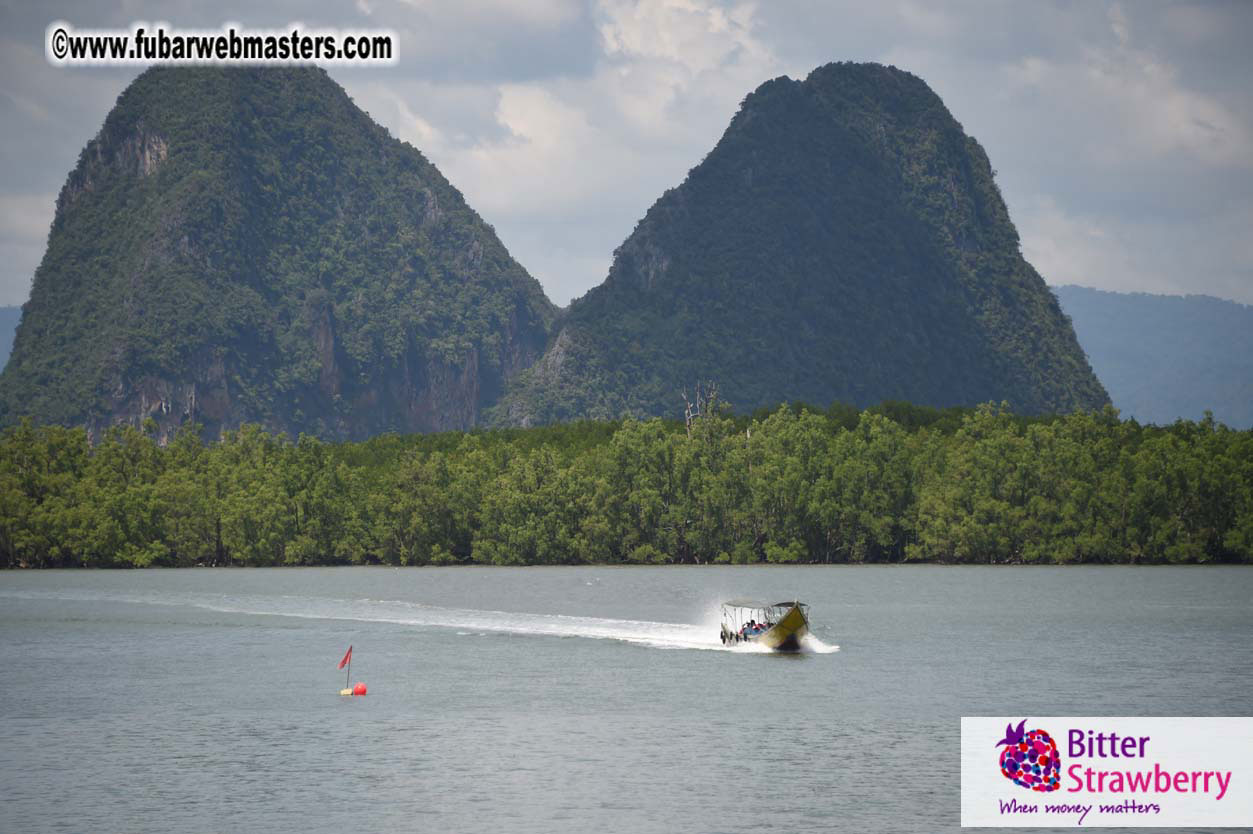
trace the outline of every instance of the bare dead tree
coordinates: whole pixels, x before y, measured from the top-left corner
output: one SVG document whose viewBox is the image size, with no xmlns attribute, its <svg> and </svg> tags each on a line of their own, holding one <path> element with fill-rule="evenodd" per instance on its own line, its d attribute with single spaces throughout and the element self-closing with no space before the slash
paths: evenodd
<svg viewBox="0 0 1253 834">
<path fill-rule="evenodd" d="M 684 403 L 684 419 L 687 436 L 690 440 L 694 420 L 699 416 L 699 384 L 697 387 L 697 400 L 695 403 L 689 399 L 687 389 L 683 388 L 682 395 Z"/>
<path fill-rule="evenodd" d="M 694 399 L 689 399 L 686 387 L 682 391 L 682 397 L 685 405 L 684 412 L 685 425 L 687 436 L 691 437 L 693 425 L 704 414 L 716 412 L 717 390 L 716 384 L 712 382 L 701 383 L 697 382 L 694 389 Z"/>
</svg>

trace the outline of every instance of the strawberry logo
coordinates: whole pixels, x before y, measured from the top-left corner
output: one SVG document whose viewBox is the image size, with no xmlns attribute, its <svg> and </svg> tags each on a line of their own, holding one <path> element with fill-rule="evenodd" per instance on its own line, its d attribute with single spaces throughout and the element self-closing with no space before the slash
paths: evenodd
<svg viewBox="0 0 1253 834">
<path fill-rule="evenodd" d="M 1060 760 L 1056 744 L 1046 730 L 1034 729 L 1024 732 L 1026 722 L 1025 718 L 1016 728 L 1008 723 L 1005 737 L 996 746 L 1007 745 L 1000 755 L 999 763 L 1002 774 L 1016 784 L 1037 792 L 1051 792 L 1059 789 Z"/>
</svg>

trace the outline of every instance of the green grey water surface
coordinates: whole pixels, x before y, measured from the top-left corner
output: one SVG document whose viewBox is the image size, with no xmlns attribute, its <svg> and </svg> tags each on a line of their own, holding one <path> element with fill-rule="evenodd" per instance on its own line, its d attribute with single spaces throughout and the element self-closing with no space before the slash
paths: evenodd
<svg viewBox="0 0 1253 834">
<path fill-rule="evenodd" d="M 1253 571 L 1239 568 L 1053 568 L 890 566 L 874 567 L 359 568 L 108 572 L 11 572 L 0 574 L 0 831 L 133 832 L 544 832 L 941 831 L 958 829 L 960 715 L 1247 715 L 1253 655 Z M 722 649 L 717 640 L 716 603 L 734 596 L 802 599 L 810 603 L 817 650 L 790 657 Z M 352 678 L 370 686 L 366 698 L 340 698 L 345 676 L 334 668 L 349 643 L 355 646 Z"/>
</svg>

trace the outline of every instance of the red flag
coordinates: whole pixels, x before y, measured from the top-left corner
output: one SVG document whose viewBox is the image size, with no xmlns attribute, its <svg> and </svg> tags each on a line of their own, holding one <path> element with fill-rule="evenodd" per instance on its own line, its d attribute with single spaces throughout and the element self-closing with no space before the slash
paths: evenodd
<svg viewBox="0 0 1253 834">
<path fill-rule="evenodd" d="M 350 646 L 347 651 L 343 658 L 339 663 L 337 669 L 343 669 L 350 661 L 352 653 L 352 646 Z"/>
</svg>

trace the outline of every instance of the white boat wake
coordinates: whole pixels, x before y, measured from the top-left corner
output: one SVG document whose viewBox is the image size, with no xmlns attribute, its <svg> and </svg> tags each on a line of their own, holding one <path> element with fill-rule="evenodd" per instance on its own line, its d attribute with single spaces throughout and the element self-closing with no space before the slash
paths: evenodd
<svg viewBox="0 0 1253 834">
<path fill-rule="evenodd" d="M 768 648 L 750 643 L 725 646 L 719 640 L 719 622 L 716 608 L 711 608 L 703 624 L 690 624 L 539 613 L 529 613 L 442 607 L 395 600 L 365 598 L 354 600 L 300 596 L 272 596 L 192 594 L 164 595 L 160 598 L 131 594 L 81 591 L 31 592 L 0 591 L 0 597 L 106 602 L 164 606 L 183 606 L 222 613 L 327 620 L 339 620 L 453 630 L 460 637 L 501 634 L 614 640 L 659 648 L 711 650 L 745 653 L 771 653 Z M 839 650 L 810 633 L 802 642 L 803 653 L 828 654 Z"/>
</svg>

